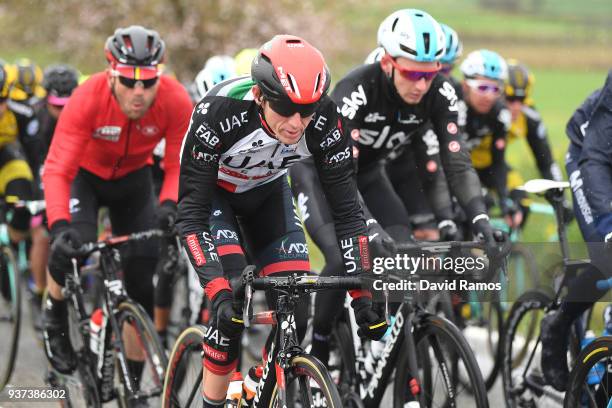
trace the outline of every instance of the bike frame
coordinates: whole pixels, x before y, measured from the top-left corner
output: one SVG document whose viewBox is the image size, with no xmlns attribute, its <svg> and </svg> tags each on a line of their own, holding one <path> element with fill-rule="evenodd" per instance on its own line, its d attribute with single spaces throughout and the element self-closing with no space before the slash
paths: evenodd
<svg viewBox="0 0 612 408">
<path fill-rule="evenodd" d="M 557 231 L 563 260 L 562 264 L 563 270 L 563 276 L 557 289 L 551 305 L 545 309 L 545 313 L 556 310 L 560 307 L 561 294 L 569 281 L 575 277 L 580 269 L 591 264 L 589 259 L 571 259 L 566 227 L 563 217 L 563 190 L 554 189 L 546 192 L 544 195 L 547 200 L 553 207 L 557 225 Z M 530 352 L 529 357 L 521 375 L 521 377 L 524 381 L 519 388 L 514 391 L 519 395 L 527 388 L 539 394 L 543 394 L 559 403 L 563 404 L 563 395 L 550 387 L 531 380 L 528 375 L 535 357 L 536 351 L 541 341 L 541 333 L 539 333 L 535 345 Z M 584 336 L 584 327 L 580 318 L 572 324 L 580 342 Z"/>
<path fill-rule="evenodd" d="M 358 334 L 358 327 L 353 309 L 347 307 L 348 321 L 351 332 L 352 342 L 355 358 L 355 370 L 358 375 L 352 381 L 359 391 L 359 395 L 365 406 L 374 408 L 379 406 L 395 367 L 390 361 L 396 361 L 402 349 L 409 354 L 409 372 L 414 373 L 413 377 L 420 385 L 421 381 L 418 377 L 418 367 L 415 342 L 412 330 L 415 314 L 427 313 L 419 309 L 415 309 L 412 305 L 413 298 L 406 292 L 404 301 L 400 303 L 393 317 L 395 322 L 390 328 L 390 332 L 385 342 L 385 346 L 380 355 L 375 358 L 377 362 L 372 373 L 368 373 L 365 368 L 365 361 L 369 358 L 374 359 L 371 350 L 365 351 L 362 343 Z M 415 395 L 418 400 L 423 395 Z"/>
<path fill-rule="evenodd" d="M 285 371 L 291 366 L 291 358 L 306 353 L 301 347 L 298 340 L 294 313 L 295 305 L 299 299 L 299 295 L 289 294 L 281 294 L 277 302 L 277 311 L 267 311 L 256 313 L 251 320 L 251 324 L 262 325 L 274 325 L 274 340 L 265 357 L 265 363 L 262 376 L 258 384 L 252 406 L 255 408 L 259 406 L 268 406 L 272 395 L 272 387 L 266 385 L 277 383 L 280 402 L 279 406 L 287 406 L 286 379 Z"/>
<path fill-rule="evenodd" d="M 119 250 L 113 246 L 133 239 L 147 238 L 147 233 L 137 233 L 130 236 L 118 237 L 105 242 L 90 244 L 88 255 L 95 252 L 100 252 L 99 265 L 99 271 L 105 288 L 102 300 L 102 307 L 105 319 L 100 332 L 100 347 L 96 357 L 89 348 L 90 335 L 89 331 L 90 317 L 85 310 L 83 290 L 80 284 L 79 270 L 76 259 L 72 258 L 73 266 L 72 274 L 67 274 L 63 293 L 66 299 L 70 299 L 79 323 L 79 332 L 83 340 L 83 349 L 77 352 L 78 359 L 84 361 L 94 370 L 93 374 L 102 400 L 110 400 L 117 396 L 113 395 L 114 388 L 113 381 L 115 356 L 119 362 L 124 383 L 129 393 L 134 394 L 136 389 L 127 367 L 125 348 L 120 336 L 116 336 L 112 340 L 112 333 L 121 333 L 121 328 L 114 312 L 123 301 L 129 299 L 121 278 L 122 274 L 119 259 Z"/>
</svg>

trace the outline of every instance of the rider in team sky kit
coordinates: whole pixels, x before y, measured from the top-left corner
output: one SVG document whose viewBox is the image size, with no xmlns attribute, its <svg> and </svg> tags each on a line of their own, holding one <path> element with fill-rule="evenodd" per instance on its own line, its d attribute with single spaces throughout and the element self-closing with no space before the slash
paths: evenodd
<svg viewBox="0 0 612 408">
<path fill-rule="evenodd" d="M 360 192 L 373 216 L 368 219 L 372 226 L 376 220 L 395 241 L 410 241 L 410 221 L 402 202 L 394 191 L 385 171 L 385 159 L 396 150 L 401 148 L 429 122 L 440 136 L 440 156 L 452 188 L 470 219 L 474 235 L 482 237 L 492 248 L 496 241 L 488 221 L 477 175 L 471 166 L 468 152 L 459 136 L 457 98 L 453 87 L 442 77 L 436 75 L 441 67 L 439 61 L 445 50 L 445 38 L 441 27 L 431 16 L 419 10 L 409 9 L 396 12 L 385 19 L 379 28 L 378 40 L 386 52 L 379 62 L 364 65 L 353 70 L 338 83 L 332 95 L 346 121 L 346 131 L 356 140 L 358 169 L 357 179 Z M 322 275 L 338 274 L 340 254 L 328 237 L 333 226 L 323 206 L 313 173 L 303 161 L 291 170 L 293 186 L 299 203 L 308 198 L 316 203 L 305 204 L 308 217 L 305 222 L 312 237 L 325 254 L 326 262 Z M 312 354 L 324 361 L 328 358 L 329 350 L 328 342 L 334 317 L 329 314 L 331 310 L 341 310 L 343 292 L 326 291 L 317 295 L 315 311 Z"/>
</svg>

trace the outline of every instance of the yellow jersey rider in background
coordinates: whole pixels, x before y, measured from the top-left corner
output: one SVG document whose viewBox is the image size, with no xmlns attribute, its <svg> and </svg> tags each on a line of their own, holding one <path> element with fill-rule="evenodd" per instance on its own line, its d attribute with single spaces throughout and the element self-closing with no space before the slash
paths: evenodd
<svg viewBox="0 0 612 408">
<path fill-rule="evenodd" d="M 38 122 L 31 107 L 13 101 L 9 99 L 11 88 L 7 72 L 4 67 L 0 65 L 0 196 L 5 197 L 11 196 L 21 200 L 27 200 L 32 199 L 33 191 L 33 175 L 27 158 L 34 160 L 38 157 L 36 139 L 38 128 Z M 25 208 L 16 208 L 8 215 L 9 223 L 8 231 L 11 242 L 18 242 L 26 237 L 30 227 L 30 212 Z M 28 157 L 23 151 L 29 152 Z"/>
<path fill-rule="evenodd" d="M 535 77 L 526 66 L 515 59 L 507 59 L 508 75 L 505 87 L 505 95 L 506 105 L 512 116 L 512 122 L 506 138 L 508 146 L 518 140 L 523 140 L 527 142 L 533 155 L 541 177 L 547 179 L 561 181 L 563 177 L 560 167 L 554 160 L 548 137 L 547 130 L 540 114 L 535 108 L 532 93 Z M 509 167 L 508 171 L 507 182 L 510 197 L 517 203 L 523 215 L 523 226 L 526 220 L 529 210 L 529 203 L 524 192 L 515 189 L 524 184 L 524 180 L 518 171 Z M 569 202 L 565 206 L 567 214 L 571 214 L 571 208 Z"/>
<path fill-rule="evenodd" d="M 6 67 L 9 78 L 9 81 L 12 85 L 9 96 L 11 100 L 27 104 L 31 106 L 36 102 L 44 98 L 46 94 L 44 87 L 42 86 L 43 78 L 43 72 L 41 68 L 31 60 L 27 58 L 20 58 L 13 64 Z"/>
</svg>

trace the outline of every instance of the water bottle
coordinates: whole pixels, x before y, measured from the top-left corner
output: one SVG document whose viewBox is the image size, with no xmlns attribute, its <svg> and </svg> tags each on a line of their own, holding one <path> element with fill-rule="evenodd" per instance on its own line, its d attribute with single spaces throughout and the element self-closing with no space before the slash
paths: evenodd
<svg viewBox="0 0 612 408">
<path fill-rule="evenodd" d="M 233 374 L 230 380 L 226 398 L 226 407 L 239 407 L 242 395 L 242 389 L 243 379 L 241 373 L 237 371 L 233 373 Z"/>
<path fill-rule="evenodd" d="M 254 398 L 256 394 L 256 390 L 260 380 L 263 374 L 263 368 L 261 365 L 257 365 L 250 368 L 247 375 L 242 384 L 242 400 L 243 406 L 251 406 Z"/>
<path fill-rule="evenodd" d="M 92 314 L 90 320 L 90 326 L 89 330 L 90 334 L 90 350 L 97 356 L 101 347 L 100 340 L 100 336 L 103 324 L 104 319 L 103 312 L 101 308 L 96 308 Z"/>
<path fill-rule="evenodd" d="M 594 385 L 599 383 L 604 373 L 605 368 L 602 363 L 596 363 L 589 371 L 587 378 L 587 383 L 590 385 Z M 591 330 L 587 330 L 584 337 L 581 342 L 581 348 L 583 349 L 589 344 L 594 341 L 596 337 L 594 332 Z"/>
</svg>

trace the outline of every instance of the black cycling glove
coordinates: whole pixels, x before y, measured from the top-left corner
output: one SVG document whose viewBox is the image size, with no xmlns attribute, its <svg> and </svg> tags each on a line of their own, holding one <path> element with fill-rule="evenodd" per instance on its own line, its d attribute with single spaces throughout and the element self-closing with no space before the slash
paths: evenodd
<svg viewBox="0 0 612 408">
<path fill-rule="evenodd" d="M 232 305 L 233 301 L 233 297 L 231 292 L 226 290 L 221 290 L 215 297 L 212 303 L 212 310 L 216 312 L 216 321 L 217 327 L 223 334 L 229 338 L 239 338 L 244 328 L 244 323 L 240 314 L 235 311 Z"/>
<path fill-rule="evenodd" d="M 351 305 L 354 309 L 356 321 L 359 326 L 358 333 L 359 337 L 365 337 L 371 340 L 380 340 L 384 335 L 388 327 L 384 314 L 374 308 L 371 299 L 367 296 L 361 296 L 352 300 Z"/>
</svg>

